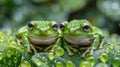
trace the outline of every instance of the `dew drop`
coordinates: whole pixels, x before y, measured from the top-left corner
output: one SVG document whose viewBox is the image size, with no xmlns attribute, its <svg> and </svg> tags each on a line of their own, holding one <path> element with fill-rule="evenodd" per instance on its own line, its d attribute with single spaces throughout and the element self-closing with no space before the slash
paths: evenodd
<svg viewBox="0 0 120 67">
<path fill-rule="evenodd" d="M 10 41 L 9 46 L 17 46 L 17 43 L 15 42 L 11 42 Z"/>
<path fill-rule="evenodd" d="M 31 67 L 31 64 L 27 61 L 22 61 L 20 65 L 20 67 Z"/>
<path fill-rule="evenodd" d="M 64 49 L 61 47 L 57 47 L 56 49 L 55 47 L 55 52 L 57 56 L 63 56 L 64 54 Z"/>
<path fill-rule="evenodd" d="M 56 67 L 63 67 L 63 64 L 60 62 L 56 62 Z"/>
<path fill-rule="evenodd" d="M 109 59 L 107 54 L 106 53 L 102 53 L 99 57 L 100 60 L 104 63 L 106 63 L 108 60 Z"/>
<path fill-rule="evenodd" d="M 94 66 L 95 67 L 110 67 L 105 63 L 99 63 Z"/>
<path fill-rule="evenodd" d="M 116 57 L 112 59 L 112 63 L 113 67 L 119 67 L 120 65 L 120 58 L 118 57 Z"/>
<path fill-rule="evenodd" d="M 48 56 L 50 60 L 53 60 L 55 58 L 53 53 L 49 53 Z"/>
<path fill-rule="evenodd" d="M 79 67 L 91 67 L 89 62 L 85 61 L 82 62 L 81 61 Z"/>
<path fill-rule="evenodd" d="M 88 61 L 90 63 L 91 67 L 94 67 L 95 63 L 95 61 L 94 57 L 89 57 L 85 60 Z"/>
<path fill-rule="evenodd" d="M 47 58 L 43 57 L 42 56 L 42 60 L 43 62 L 47 61 Z"/>
<path fill-rule="evenodd" d="M 71 61 L 67 61 L 66 63 L 66 67 L 74 67 L 73 63 Z"/>
<path fill-rule="evenodd" d="M 110 53 L 110 49 L 108 47 L 105 51 L 107 54 Z"/>
<path fill-rule="evenodd" d="M 113 49 L 115 45 L 113 44 L 112 44 L 108 47 L 111 49 Z"/>
</svg>

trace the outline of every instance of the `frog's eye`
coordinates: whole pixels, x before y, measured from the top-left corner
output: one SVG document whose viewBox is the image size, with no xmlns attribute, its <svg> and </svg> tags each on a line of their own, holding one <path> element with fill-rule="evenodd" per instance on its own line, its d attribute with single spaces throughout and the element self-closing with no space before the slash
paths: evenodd
<svg viewBox="0 0 120 67">
<path fill-rule="evenodd" d="M 65 27 L 65 25 L 61 23 L 60 25 L 60 29 L 63 30 Z"/>
<path fill-rule="evenodd" d="M 54 21 L 52 21 L 52 28 L 55 30 L 59 29 L 58 28 L 58 24 Z"/>
<path fill-rule="evenodd" d="M 34 24 L 30 22 L 29 24 L 28 22 L 28 26 L 30 30 L 33 30 L 34 26 Z"/>
<path fill-rule="evenodd" d="M 85 32 L 91 31 L 90 30 L 90 26 L 88 24 L 84 24 L 82 27 Z"/>
<path fill-rule="evenodd" d="M 52 26 L 54 30 L 57 30 L 58 28 L 58 24 L 53 24 L 53 26 Z"/>
</svg>

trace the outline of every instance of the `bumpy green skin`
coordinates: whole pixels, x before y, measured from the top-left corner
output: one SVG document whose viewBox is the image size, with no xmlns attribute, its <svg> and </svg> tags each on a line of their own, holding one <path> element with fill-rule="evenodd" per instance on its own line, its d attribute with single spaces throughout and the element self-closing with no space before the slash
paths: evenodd
<svg viewBox="0 0 120 67">
<path fill-rule="evenodd" d="M 84 49 L 86 50 L 81 57 L 84 57 L 88 52 L 90 56 L 91 54 L 92 56 L 93 49 L 98 49 L 96 48 L 100 49 L 102 48 L 103 40 L 104 36 L 102 35 L 103 33 L 97 28 L 91 25 L 89 21 L 85 20 L 73 20 L 69 22 L 64 22 L 60 24 L 64 26 L 64 28 L 62 28 L 62 32 L 64 44 L 64 47 L 67 51 L 69 55 L 73 55 L 73 51 L 74 52 L 78 51 L 82 49 L 82 50 Z M 87 25 L 86 29 L 85 26 L 85 25 Z"/>
<path fill-rule="evenodd" d="M 57 27 L 53 27 L 54 24 L 57 24 L 53 21 L 33 21 L 27 26 L 25 26 L 21 28 L 16 32 L 16 36 L 18 40 L 17 40 L 20 45 L 23 45 L 28 47 L 28 51 L 31 52 L 31 48 L 35 53 L 38 53 L 38 51 L 47 51 L 51 49 L 51 51 L 54 51 L 54 47 L 55 45 L 58 46 L 59 42 L 60 38 L 59 40 L 61 32 L 60 31 Z M 41 46 L 45 46 L 44 48 Z M 29 25 L 31 24 L 34 26 Z"/>
</svg>

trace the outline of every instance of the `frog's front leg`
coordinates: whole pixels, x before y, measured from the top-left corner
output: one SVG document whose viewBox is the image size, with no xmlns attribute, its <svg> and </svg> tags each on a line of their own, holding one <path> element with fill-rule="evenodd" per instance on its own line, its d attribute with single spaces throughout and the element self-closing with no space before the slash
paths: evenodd
<svg viewBox="0 0 120 67">
<path fill-rule="evenodd" d="M 81 58 L 84 58 L 88 52 L 90 52 L 91 47 L 89 47 L 81 56 Z M 92 55 L 92 50 L 91 53 Z"/>
<path fill-rule="evenodd" d="M 63 56 L 64 54 L 64 49 L 62 48 L 62 44 L 61 39 L 63 38 L 58 38 L 56 42 L 53 46 L 50 52 L 51 53 L 53 53 L 54 55 L 54 53 L 59 56 Z"/>
<path fill-rule="evenodd" d="M 91 48 L 88 55 L 92 56 L 91 55 L 93 54 L 93 50 L 96 49 L 102 49 L 102 46 L 104 42 L 103 37 L 102 39 L 100 35 L 94 35 L 94 39 L 92 45 L 91 43 Z"/>
<path fill-rule="evenodd" d="M 93 50 L 99 48 L 97 49 L 102 49 L 103 41 L 104 43 L 103 39 L 100 39 L 102 38 L 98 35 L 94 35 L 94 39 L 92 44 L 91 45 L 82 55 L 82 57 L 86 57 L 84 56 L 88 53 L 89 56 L 93 55 Z"/>
<path fill-rule="evenodd" d="M 62 42 L 64 43 L 63 46 L 67 51 L 68 53 L 68 55 L 72 56 L 73 54 L 73 53 L 70 49 L 68 44 L 64 41 Z"/>
<path fill-rule="evenodd" d="M 53 45 L 52 45 L 48 46 L 48 47 L 43 50 L 46 51 L 47 51 L 53 47 Z M 54 52 L 54 51 L 53 50 L 53 52 Z"/>
<path fill-rule="evenodd" d="M 37 52 L 33 45 L 31 44 L 30 43 L 27 37 L 27 35 L 23 35 L 22 38 L 22 42 L 25 47 L 27 47 L 28 52 L 32 53 L 31 52 L 30 48 L 32 48 L 32 49 L 36 55 Z"/>
</svg>

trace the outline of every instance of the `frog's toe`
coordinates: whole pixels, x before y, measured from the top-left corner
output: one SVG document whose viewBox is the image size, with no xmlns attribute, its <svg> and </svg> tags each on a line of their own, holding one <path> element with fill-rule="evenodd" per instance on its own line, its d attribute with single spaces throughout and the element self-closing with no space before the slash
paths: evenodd
<svg viewBox="0 0 120 67">
<path fill-rule="evenodd" d="M 80 58 L 84 58 L 85 56 L 86 55 L 81 55 Z"/>
<path fill-rule="evenodd" d="M 73 52 L 77 52 L 79 50 L 75 49 L 74 48 Z"/>
<path fill-rule="evenodd" d="M 103 48 L 104 47 L 98 47 L 99 50 Z"/>
<path fill-rule="evenodd" d="M 75 55 L 73 53 L 69 53 L 70 57 L 71 56 Z"/>
<path fill-rule="evenodd" d="M 93 52 L 90 52 L 86 55 L 91 56 L 93 55 Z"/>
</svg>

